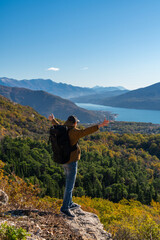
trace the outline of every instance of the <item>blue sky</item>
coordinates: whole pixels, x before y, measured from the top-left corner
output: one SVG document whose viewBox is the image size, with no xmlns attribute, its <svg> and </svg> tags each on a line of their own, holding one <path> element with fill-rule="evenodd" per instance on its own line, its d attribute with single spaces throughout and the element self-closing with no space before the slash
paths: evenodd
<svg viewBox="0 0 160 240">
<path fill-rule="evenodd" d="M 0 77 L 6 77 L 18 79 L 29 79 L 38 78 L 51 79 L 57 82 L 61 82 L 78 86 L 85 86 L 92 87 L 96 85 L 105 86 L 123 86 L 129 89 L 134 89 L 150 85 L 160 81 L 160 0 L 52 0 L 0 0 Z"/>
</svg>

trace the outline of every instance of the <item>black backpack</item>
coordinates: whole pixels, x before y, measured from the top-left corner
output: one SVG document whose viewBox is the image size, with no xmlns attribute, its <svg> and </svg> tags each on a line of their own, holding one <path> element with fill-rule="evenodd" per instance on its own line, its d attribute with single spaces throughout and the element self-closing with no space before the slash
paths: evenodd
<svg viewBox="0 0 160 240">
<path fill-rule="evenodd" d="M 51 143 L 53 152 L 53 160 L 57 163 L 63 164 L 67 163 L 70 159 L 70 153 L 75 150 L 77 149 L 77 144 L 76 144 L 73 146 L 70 145 L 70 141 L 68 133 L 69 131 L 68 127 L 64 125 L 55 125 L 50 128 L 50 135 L 49 139 Z"/>
</svg>

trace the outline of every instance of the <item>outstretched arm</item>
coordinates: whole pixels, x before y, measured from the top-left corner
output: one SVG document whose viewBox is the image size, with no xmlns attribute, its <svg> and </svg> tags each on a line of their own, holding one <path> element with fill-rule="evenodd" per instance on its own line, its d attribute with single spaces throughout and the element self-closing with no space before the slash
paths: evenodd
<svg viewBox="0 0 160 240">
<path fill-rule="evenodd" d="M 76 137 L 77 142 L 78 140 L 78 139 L 90 134 L 94 133 L 95 132 L 101 127 L 107 126 L 109 123 L 109 121 L 105 119 L 104 120 L 102 123 L 92 126 L 88 127 L 84 129 L 74 129 L 75 134 L 74 135 L 74 140 Z"/>
<path fill-rule="evenodd" d="M 51 116 L 50 114 L 48 118 L 52 123 L 54 125 L 59 125 L 59 123 L 55 118 L 52 112 Z"/>
</svg>

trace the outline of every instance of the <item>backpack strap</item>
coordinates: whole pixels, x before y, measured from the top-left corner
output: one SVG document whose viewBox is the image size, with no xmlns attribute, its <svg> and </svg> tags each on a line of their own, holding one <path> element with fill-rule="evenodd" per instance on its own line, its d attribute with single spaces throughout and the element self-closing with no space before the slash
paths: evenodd
<svg viewBox="0 0 160 240">
<path fill-rule="evenodd" d="M 77 150 L 78 146 L 78 141 L 75 145 L 71 146 L 70 147 L 70 152 L 72 152 L 76 150 Z M 69 131 L 72 129 L 68 129 L 68 134 L 69 132 Z"/>
<path fill-rule="evenodd" d="M 77 150 L 78 146 L 78 141 L 76 144 L 70 147 L 70 151 L 72 152 L 76 150 Z"/>
</svg>

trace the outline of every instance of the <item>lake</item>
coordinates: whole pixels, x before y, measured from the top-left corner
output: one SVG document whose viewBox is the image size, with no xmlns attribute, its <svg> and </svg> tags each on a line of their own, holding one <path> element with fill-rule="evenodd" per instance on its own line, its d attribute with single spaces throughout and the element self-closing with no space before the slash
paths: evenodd
<svg viewBox="0 0 160 240">
<path fill-rule="evenodd" d="M 76 105 L 85 109 L 90 110 L 108 111 L 112 113 L 113 114 L 118 114 L 118 116 L 116 118 L 117 121 L 121 121 L 136 122 L 150 122 L 156 124 L 160 124 L 160 111 L 150 110 L 141 110 L 133 109 L 121 108 L 106 106 L 93 104 L 81 103 L 76 103 Z"/>
</svg>

